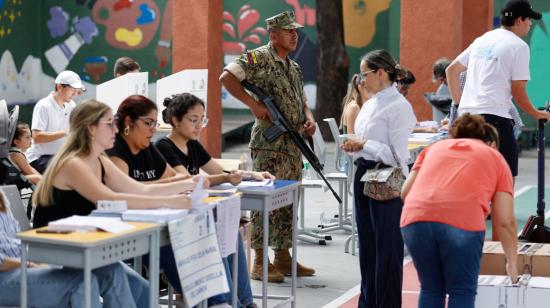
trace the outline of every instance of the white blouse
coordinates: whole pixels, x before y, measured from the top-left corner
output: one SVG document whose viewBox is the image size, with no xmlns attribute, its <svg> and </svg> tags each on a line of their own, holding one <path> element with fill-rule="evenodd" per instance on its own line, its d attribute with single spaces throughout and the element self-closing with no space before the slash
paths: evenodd
<svg viewBox="0 0 550 308">
<path fill-rule="evenodd" d="M 409 160 L 410 156 L 408 149 L 408 139 L 412 130 L 416 123 L 416 119 L 411 105 L 397 90 L 394 84 L 393 85 L 375 94 L 371 99 L 364 103 L 357 117 L 355 124 L 355 128 L 356 138 L 360 140 L 367 140 L 362 150 L 354 153 L 354 159 L 361 158 L 374 161 L 380 161 L 387 165 L 396 166 L 394 158 L 388 145 L 393 145 L 402 166 L 404 175 L 408 176 L 408 169 L 407 164 Z"/>
</svg>

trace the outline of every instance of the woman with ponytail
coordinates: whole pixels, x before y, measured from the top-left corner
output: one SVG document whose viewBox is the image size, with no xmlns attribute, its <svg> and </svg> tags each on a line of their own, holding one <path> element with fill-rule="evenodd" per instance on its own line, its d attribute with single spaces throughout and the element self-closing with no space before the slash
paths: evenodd
<svg viewBox="0 0 550 308">
<path fill-rule="evenodd" d="M 362 107 L 355 122 L 356 139 L 347 140 L 342 146 L 345 151 L 353 153 L 357 168 L 354 181 L 354 192 L 356 217 L 359 243 L 359 257 L 361 273 L 361 293 L 358 307 L 401 308 L 401 295 L 403 260 L 404 255 L 402 238 L 399 227 L 399 220 L 403 204 L 400 197 L 384 201 L 375 200 L 363 194 L 363 184 L 360 180 L 368 169 L 373 169 L 380 163 L 384 166 L 394 166 L 401 165 L 404 175 L 408 174 L 409 153 L 407 146 L 409 135 L 416 122 L 411 105 L 396 89 L 395 82 L 405 76 L 405 72 L 385 49 L 368 52 L 362 59 L 360 65 L 361 76 L 367 91 L 373 95 L 369 102 Z M 397 163 L 392 154 L 391 146 L 396 151 Z"/>
</svg>

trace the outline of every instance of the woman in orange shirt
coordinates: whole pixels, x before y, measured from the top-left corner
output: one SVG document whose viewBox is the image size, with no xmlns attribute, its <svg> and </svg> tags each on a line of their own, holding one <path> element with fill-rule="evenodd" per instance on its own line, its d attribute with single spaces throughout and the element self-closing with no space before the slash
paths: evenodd
<svg viewBox="0 0 550 308">
<path fill-rule="evenodd" d="M 451 139 L 440 141 L 426 148 L 419 156 L 402 190 L 404 206 L 401 218 L 401 229 L 404 241 L 413 259 L 421 285 L 419 307 L 445 307 L 445 295 L 449 294 L 448 307 L 474 308 L 475 298 L 485 231 L 485 219 L 491 210 L 495 228 L 501 238 L 507 261 L 506 270 L 515 282 L 517 275 L 516 260 L 517 228 L 513 212 L 513 180 L 510 169 L 501 154 L 496 150 L 498 143 L 498 135 L 494 127 L 486 123 L 481 116 L 466 113 L 457 119 L 450 131 Z"/>
</svg>

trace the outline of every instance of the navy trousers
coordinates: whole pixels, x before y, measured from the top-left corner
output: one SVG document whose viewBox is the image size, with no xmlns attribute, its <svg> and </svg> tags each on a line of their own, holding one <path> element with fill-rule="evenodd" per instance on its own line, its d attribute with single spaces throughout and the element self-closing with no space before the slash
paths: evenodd
<svg viewBox="0 0 550 308">
<path fill-rule="evenodd" d="M 357 227 L 359 244 L 359 256 L 361 275 L 361 294 L 359 299 L 358 308 L 401 308 L 401 300 L 403 269 L 404 246 L 400 230 L 400 220 L 403 204 L 402 200 L 398 198 L 386 201 L 379 201 L 371 199 L 363 194 L 363 184 L 360 180 L 366 170 L 374 168 L 376 162 L 360 159 L 356 160 L 357 169 L 354 181 L 354 195 Z"/>
</svg>

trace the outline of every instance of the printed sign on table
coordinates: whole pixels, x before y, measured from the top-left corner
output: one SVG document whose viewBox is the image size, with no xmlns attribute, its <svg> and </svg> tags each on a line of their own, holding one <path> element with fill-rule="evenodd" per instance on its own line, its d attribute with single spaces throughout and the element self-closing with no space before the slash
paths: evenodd
<svg viewBox="0 0 550 308">
<path fill-rule="evenodd" d="M 194 306 L 206 299 L 215 295 L 229 292 L 229 288 L 227 283 L 226 274 L 222 261 L 218 244 L 215 225 L 213 218 L 212 210 L 202 212 L 192 213 L 185 217 L 175 220 L 170 221 L 168 225 L 169 229 L 170 238 L 178 272 L 184 295 L 189 306 Z"/>
</svg>

